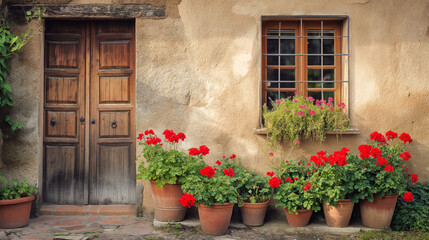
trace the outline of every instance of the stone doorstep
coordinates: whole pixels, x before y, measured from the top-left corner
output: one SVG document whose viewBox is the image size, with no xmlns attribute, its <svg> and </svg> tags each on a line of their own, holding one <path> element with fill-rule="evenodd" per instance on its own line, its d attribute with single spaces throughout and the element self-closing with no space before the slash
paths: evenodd
<svg viewBox="0 0 429 240">
<path fill-rule="evenodd" d="M 43 204 L 40 210 L 40 215 L 54 215 L 77 216 L 97 215 L 106 216 L 124 216 L 122 215 L 131 216 L 136 216 L 136 209 L 135 205 L 63 205 Z"/>
<path fill-rule="evenodd" d="M 229 226 L 230 229 L 250 229 L 263 232 L 270 233 L 305 233 L 310 234 L 315 232 L 319 233 L 323 233 L 339 235 L 347 235 L 362 232 L 373 231 L 377 231 L 382 229 L 376 229 L 367 227 L 359 223 L 351 223 L 348 227 L 342 228 L 337 228 L 328 226 L 324 221 L 320 221 L 312 222 L 308 225 L 304 227 L 293 227 L 289 226 L 285 220 L 272 220 L 267 222 L 263 225 L 259 227 L 248 227 L 240 222 L 232 221 Z M 173 225 L 178 224 L 189 227 L 199 227 L 200 223 L 198 219 L 187 219 L 183 221 L 179 222 L 161 222 L 154 219 L 153 224 L 154 227 L 163 227 L 169 225 Z"/>
</svg>

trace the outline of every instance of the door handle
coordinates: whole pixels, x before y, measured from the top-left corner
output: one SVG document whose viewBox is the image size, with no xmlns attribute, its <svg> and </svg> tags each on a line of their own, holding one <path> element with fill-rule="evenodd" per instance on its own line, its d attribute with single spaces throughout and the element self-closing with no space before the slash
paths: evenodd
<svg viewBox="0 0 429 240">
<path fill-rule="evenodd" d="M 53 118 L 50 120 L 50 124 L 53 128 L 55 126 L 56 122 L 55 118 Z"/>
<path fill-rule="evenodd" d="M 84 117 L 80 117 L 80 122 L 84 122 L 85 120 L 85 118 Z"/>
<path fill-rule="evenodd" d="M 115 129 L 117 126 L 117 121 L 115 120 L 113 120 L 111 124 L 111 127 Z"/>
<path fill-rule="evenodd" d="M 96 123 L 96 120 L 94 119 L 92 119 L 91 123 L 94 124 Z"/>
</svg>

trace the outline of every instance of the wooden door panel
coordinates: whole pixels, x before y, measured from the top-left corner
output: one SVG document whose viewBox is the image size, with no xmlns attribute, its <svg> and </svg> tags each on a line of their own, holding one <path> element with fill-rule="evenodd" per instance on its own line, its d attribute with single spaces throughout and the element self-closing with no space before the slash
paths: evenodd
<svg viewBox="0 0 429 240">
<path fill-rule="evenodd" d="M 78 120 L 85 115 L 85 28 L 80 21 L 47 21 L 45 31 L 45 71 L 44 126 L 44 165 L 43 196 L 44 202 L 64 204 L 84 204 L 88 202 L 85 181 L 84 135 L 86 125 Z"/>
<path fill-rule="evenodd" d="M 45 124 L 46 137 L 68 137 L 77 138 L 77 111 L 47 111 Z"/>
<path fill-rule="evenodd" d="M 84 190 L 83 188 L 84 180 L 84 172 L 82 170 L 81 162 L 79 159 L 79 148 L 78 144 L 72 145 L 60 145 L 48 144 L 45 146 L 44 181 L 44 198 L 50 200 L 50 202 L 62 204 L 73 204 L 81 201 L 81 196 Z"/>
<path fill-rule="evenodd" d="M 102 111 L 104 112 L 100 112 L 100 124 L 99 128 L 100 138 L 129 137 L 130 137 L 130 111 L 107 112 Z"/>
<path fill-rule="evenodd" d="M 46 103 L 77 103 L 77 99 L 78 95 L 77 93 L 78 87 L 78 79 L 75 77 L 70 77 L 52 76 L 46 78 L 45 86 L 46 96 Z"/>
<path fill-rule="evenodd" d="M 135 92 L 135 56 L 134 21 L 117 20 L 93 22 L 91 30 L 92 59 L 91 70 L 91 97 L 90 112 L 91 118 L 98 124 L 92 124 L 90 134 L 91 151 L 90 156 L 90 180 L 91 192 L 89 199 L 89 204 L 135 204 Z"/>
</svg>

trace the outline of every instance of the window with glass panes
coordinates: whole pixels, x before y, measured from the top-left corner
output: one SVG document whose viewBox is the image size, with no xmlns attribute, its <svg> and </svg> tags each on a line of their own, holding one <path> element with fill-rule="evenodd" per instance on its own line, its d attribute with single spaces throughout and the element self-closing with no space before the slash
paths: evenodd
<svg viewBox="0 0 429 240">
<path fill-rule="evenodd" d="M 327 100 L 332 97 L 335 103 L 346 102 L 348 77 L 342 72 L 344 58 L 348 56 L 348 51 L 344 51 L 341 46 L 345 45 L 348 46 L 348 36 L 343 35 L 343 21 L 333 20 L 295 18 L 297 19 L 277 20 L 262 20 L 262 103 L 271 107 L 271 100 L 290 97 L 296 92 L 305 96 L 321 100 Z"/>
</svg>

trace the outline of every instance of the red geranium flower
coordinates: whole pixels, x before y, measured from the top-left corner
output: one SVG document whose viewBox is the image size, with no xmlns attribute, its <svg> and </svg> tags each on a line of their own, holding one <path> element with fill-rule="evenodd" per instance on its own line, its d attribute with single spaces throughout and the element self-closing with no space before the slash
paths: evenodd
<svg viewBox="0 0 429 240">
<path fill-rule="evenodd" d="M 222 164 L 219 160 L 215 162 L 217 163 L 215 164 L 218 164 L 220 166 Z"/>
<path fill-rule="evenodd" d="M 215 172 L 215 168 L 214 170 L 211 166 L 207 166 L 205 167 L 200 170 L 200 174 L 209 178 L 212 177 L 214 177 Z"/>
<path fill-rule="evenodd" d="M 166 139 L 170 139 L 168 138 L 173 134 L 175 133 L 171 130 L 166 129 L 162 134 L 164 135 Z"/>
<path fill-rule="evenodd" d="M 390 164 L 386 166 L 385 169 L 386 171 L 390 173 L 390 172 L 394 172 L 394 169 Z"/>
<path fill-rule="evenodd" d="M 187 136 L 183 133 L 181 132 L 177 134 L 177 137 L 183 141 L 186 137 Z"/>
<path fill-rule="evenodd" d="M 144 134 L 139 134 L 137 138 L 137 139 L 141 141 L 143 138 Z"/>
<path fill-rule="evenodd" d="M 358 149 L 360 152 L 360 156 L 362 160 L 367 158 L 371 155 L 370 154 L 372 147 L 371 145 L 367 145 L 363 144 L 359 146 Z"/>
<path fill-rule="evenodd" d="M 153 138 L 148 138 L 150 139 L 145 142 L 149 145 L 155 145 L 159 143 L 160 141 L 161 143 L 161 139 L 157 137 L 151 137 Z"/>
<path fill-rule="evenodd" d="M 383 157 L 378 157 L 377 160 L 377 165 L 379 166 L 383 166 L 383 165 L 387 166 L 388 165 L 388 161 Z"/>
<path fill-rule="evenodd" d="M 237 155 L 233 154 L 228 158 L 233 159 L 237 157 L 235 156 Z"/>
<path fill-rule="evenodd" d="M 405 167 L 405 172 L 407 172 L 408 171 L 408 167 Z"/>
<path fill-rule="evenodd" d="M 208 154 L 210 150 L 207 146 L 203 145 L 199 147 L 199 151 L 200 151 L 203 156 L 204 154 L 204 156 Z"/>
<path fill-rule="evenodd" d="M 312 189 L 311 188 L 311 183 L 307 182 L 303 189 L 305 191 Z"/>
<path fill-rule="evenodd" d="M 274 176 L 274 172 L 267 172 L 266 175 L 271 177 Z"/>
<path fill-rule="evenodd" d="M 293 181 L 290 177 L 287 177 L 285 181 L 286 183 L 286 181 L 290 183 L 294 182 Z"/>
<path fill-rule="evenodd" d="M 403 160 L 407 161 L 408 160 L 412 157 L 411 156 L 408 152 L 404 152 L 399 155 L 399 156 L 403 158 Z"/>
<path fill-rule="evenodd" d="M 418 181 L 418 175 L 413 173 L 411 176 L 411 180 L 413 184 L 414 183 Z"/>
<path fill-rule="evenodd" d="M 388 140 L 397 138 L 398 134 L 390 130 L 387 132 L 386 131 L 386 136 Z"/>
<path fill-rule="evenodd" d="M 371 155 L 375 158 L 380 157 L 382 153 L 382 151 L 378 148 L 372 148 L 370 154 L 371 152 Z"/>
<path fill-rule="evenodd" d="M 402 133 L 399 137 L 399 139 L 403 141 L 404 143 L 408 142 L 409 143 L 413 142 L 413 141 L 410 136 L 410 135 L 406 133 Z"/>
<path fill-rule="evenodd" d="M 277 177 L 272 177 L 274 178 L 269 179 L 269 184 L 271 187 L 272 188 L 276 188 L 280 186 L 280 183 L 284 182 L 283 181 Z"/>
<path fill-rule="evenodd" d="M 414 198 L 412 193 L 410 192 L 405 192 L 403 197 L 404 201 L 408 203 L 409 202 L 413 200 Z"/>
<path fill-rule="evenodd" d="M 224 169 L 223 173 L 227 176 L 231 177 L 235 174 L 232 168 L 228 168 L 230 169 Z"/>
<path fill-rule="evenodd" d="M 383 134 L 379 133 L 376 131 L 370 134 L 371 141 L 372 140 L 374 140 L 382 144 L 385 144 L 386 142 L 386 140 Z"/>
<path fill-rule="evenodd" d="M 320 156 L 325 156 L 327 151 L 321 151 L 317 152 L 317 155 Z"/>
<path fill-rule="evenodd" d="M 200 154 L 200 151 L 196 148 L 190 148 L 189 150 L 188 148 L 189 154 L 190 155 L 191 155 L 195 156 Z"/>
<path fill-rule="evenodd" d="M 144 134 L 147 135 L 151 135 L 149 134 L 154 135 L 155 135 L 152 129 L 148 130 L 145 130 Z"/>
<path fill-rule="evenodd" d="M 195 197 L 191 194 L 185 193 L 184 194 L 179 200 L 179 201 L 182 206 L 190 208 L 190 207 L 194 205 L 195 201 Z"/>
</svg>

